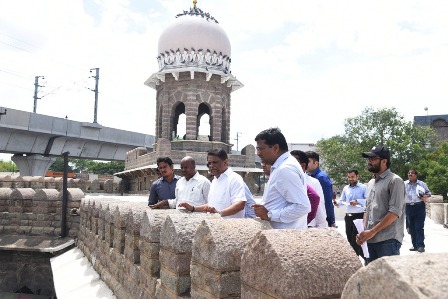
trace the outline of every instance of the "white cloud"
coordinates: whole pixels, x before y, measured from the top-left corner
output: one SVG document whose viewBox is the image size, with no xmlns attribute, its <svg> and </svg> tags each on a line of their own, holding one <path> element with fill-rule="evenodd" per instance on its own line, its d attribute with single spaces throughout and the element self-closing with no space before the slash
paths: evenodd
<svg viewBox="0 0 448 299">
<path fill-rule="evenodd" d="M 366 106 L 381 107 L 396 107 L 410 122 L 414 115 L 425 115 L 424 107 L 429 107 L 428 114 L 447 114 L 446 105 L 442 104 L 448 95 L 445 82 L 448 75 L 448 1 L 299 1 L 287 0 L 274 2 L 265 0 L 216 1 L 198 1 L 198 6 L 214 16 L 227 33 L 232 44 L 232 73 L 246 86 L 232 95 L 231 138 L 240 132 L 239 147 L 252 142 L 257 132 L 270 126 L 280 126 L 290 142 L 315 142 L 319 139 L 342 133 L 344 119 L 360 114 Z M 155 132 L 155 91 L 142 84 L 157 68 L 157 45 L 160 34 L 178 13 L 192 5 L 191 1 L 178 0 L 126 1 L 58 1 L 44 0 L 28 9 L 29 1 L 0 1 L 0 86 L 1 106 L 22 110 L 31 111 L 33 106 L 34 76 L 45 75 L 39 95 L 47 95 L 38 101 L 38 113 L 84 121 L 92 121 L 94 102 L 92 68 L 100 67 L 98 122 L 106 126 L 151 134 Z"/>
</svg>

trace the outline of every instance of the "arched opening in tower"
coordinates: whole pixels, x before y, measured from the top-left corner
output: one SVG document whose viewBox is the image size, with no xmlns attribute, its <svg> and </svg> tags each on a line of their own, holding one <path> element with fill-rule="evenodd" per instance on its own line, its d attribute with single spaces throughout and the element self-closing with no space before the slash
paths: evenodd
<svg viewBox="0 0 448 299">
<path fill-rule="evenodd" d="M 172 132 L 171 140 L 185 139 L 186 129 L 185 104 L 181 102 L 175 106 L 174 110 L 174 114 L 171 133 Z"/>
<path fill-rule="evenodd" d="M 179 139 L 185 139 L 186 135 L 186 114 L 184 113 L 180 115 L 179 116 L 177 127 L 177 131 L 176 138 Z"/>
<path fill-rule="evenodd" d="M 210 107 L 205 103 L 201 103 L 198 108 L 197 125 L 198 123 L 197 132 L 197 140 L 211 141 L 212 139 L 211 126 Z"/>
</svg>

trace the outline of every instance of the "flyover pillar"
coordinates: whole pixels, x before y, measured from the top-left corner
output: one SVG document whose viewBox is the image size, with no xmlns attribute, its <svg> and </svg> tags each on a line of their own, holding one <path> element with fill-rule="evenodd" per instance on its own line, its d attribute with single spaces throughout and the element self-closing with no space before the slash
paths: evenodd
<svg viewBox="0 0 448 299">
<path fill-rule="evenodd" d="M 22 155 L 16 154 L 11 157 L 11 159 L 17 166 L 19 170 L 21 176 L 44 176 L 49 167 L 55 162 L 56 158 L 54 157 L 47 157 L 37 154 L 32 154 Z"/>
</svg>

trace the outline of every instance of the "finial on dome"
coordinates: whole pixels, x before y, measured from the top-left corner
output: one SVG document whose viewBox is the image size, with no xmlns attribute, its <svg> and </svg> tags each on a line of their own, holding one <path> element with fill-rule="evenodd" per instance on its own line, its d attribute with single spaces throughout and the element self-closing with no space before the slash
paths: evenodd
<svg viewBox="0 0 448 299">
<path fill-rule="evenodd" d="M 196 8 L 197 0 L 193 0 L 193 8 L 196 9 L 197 7 Z"/>
</svg>

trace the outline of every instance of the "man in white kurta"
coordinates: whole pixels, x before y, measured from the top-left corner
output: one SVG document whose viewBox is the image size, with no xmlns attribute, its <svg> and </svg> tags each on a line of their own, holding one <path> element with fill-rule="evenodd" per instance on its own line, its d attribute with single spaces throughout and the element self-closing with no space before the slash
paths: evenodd
<svg viewBox="0 0 448 299">
<path fill-rule="evenodd" d="M 209 196 L 208 199 L 208 205 L 214 207 L 218 212 L 222 211 L 230 206 L 239 202 L 246 202 L 246 199 L 244 187 L 244 182 L 241 176 L 233 171 L 231 168 L 227 168 L 227 170 L 222 173 L 217 177 L 215 176 L 211 183 Z M 224 216 L 227 218 L 245 218 L 245 212 L 244 207 L 243 209 L 231 215 Z"/>
<path fill-rule="evenodd" d="M 208 199 L 208 203 L 204 205 L 195 206 L 185 202 L 180 203 L 179 206 L 181 206 L 192 212 L 199 212 L 218 213 L 221 217 L 232 218 L 244 218 L 245 214 L 245 208 L 246 198 L 244 188 L 245 184 L 241 176 L 228 167 L 228 157 L 225 150 L 214 149 L 208 152 L 207 158 L 209 171 L 214 177 L 211 184 Z"/>
<path fill-rule="evenodd" d="M 161 201 L 154 205 L 151 205 L 150 208 L 157 209 L 169 207 L 170 208 L 179 208 L 177 203 L 185 202 L 193 205 L 202 205 L 207 203 L 208 196 L 210 188 L 210 181 L 205 176 L 201 175 L 196 171 L 195 165 L 195 161 L 191 156 L 186 156 L 181 161 L 181 170 L 183 177 L 177 181 L 175 191 L 175 198 Z"/>
<path fill-rule="evenodd" d="M 193 205 L 202 205 L 207 203 L 210 187 L 210 181 L 204 176 L 200 174 L 196 171 L 193 177 L 187 180 L 185 176 L 180 179 L 179 180 L 176 185 L 175 194 L 175 199 L 169 199 L 168 202 L 170 208 L 179 208 L 177 203 L 183 202 L 187 202 Z"/>
</svg>

